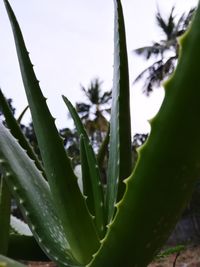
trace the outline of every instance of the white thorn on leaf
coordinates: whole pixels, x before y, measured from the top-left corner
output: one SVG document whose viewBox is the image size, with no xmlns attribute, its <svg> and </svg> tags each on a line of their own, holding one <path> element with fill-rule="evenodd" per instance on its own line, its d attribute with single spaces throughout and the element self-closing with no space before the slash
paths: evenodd
<svg viewBox="0 0 200 267">
<path fill-rule="evenodd" d="M 24 202 L 23 198 L 22 200 L 21 198 L 19 201 L 20 204 L 23 204 Z"/>
<path fill-rule="evenodd" d="M 29 216 L 29 212 L 27 211 L 25 211 L 26 218 L 27 217 Z"/>
<path fill-rule="evenodd" d="M 42 238 L 39 237 L 38 240 L 39 243 L 42 243 L 43 239 L 42 241 Z"/>
<path fill-rule="evenodd" d="M 48 248 L 46 248 L 46 251 L 49 255 L 50 253 L 50 249 Z"/>
<path fill-rule="evenodd" d="M 7 177 L 11 176 L 11 172 L 6 171 L 8 172 L 5 173 L 6 178 Z"/>
</svg>

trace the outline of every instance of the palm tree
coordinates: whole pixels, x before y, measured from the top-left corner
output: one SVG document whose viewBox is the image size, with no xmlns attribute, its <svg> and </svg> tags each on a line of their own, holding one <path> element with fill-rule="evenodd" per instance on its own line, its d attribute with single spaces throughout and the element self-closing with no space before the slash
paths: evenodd
<svg viewBox="0 0 200 267">
<path fill-rule="evenodd" d="M 92 80 L 88 88 L 87 89 L 83 86 L 81 84 L 81 89 L 84 93 L 87 98 L 87 103 L 81 102 L 76 103 L 76 109 L 79 114 L 94 147 L 99 148 L 99 147 L 103 140 L 108 130 L 109 124 L 107 118 L 106 120 L 106 115 L 110 115 L 110 109 L 111 91 L 107 91 L 103 93 L 101 88 L 102 82 L 97 78 L 93 80 Z"/>
<path fill-rule="evenodd" d="M 156 21 L 158 26 L 162 31 L 165 37 L 164 39 L 157 42 L 153 42 L 151 46 L 147 46 L 136 49 L 133 51 L 138 55 L 143 55 L 147 61 L 148 60 L 153 57 L 157 59 L 154 63 L 139 74 L 134 81 L 134 83 L 142 79 L 146 79 L 145 80 L 143 91 L 147 96 L 152 92 L 154 87 L 159 87 L 162 81 L 164 80 L 172 74 L 175 68 L 177 61 L 179 53 L 179 46 L 177 38 L 183 34 L 187 29 L 190 23 L 196 8 L 191 8 L 188 13 L 184 13 L 175 21 L 176 16 L 174 13 L 175 7 L 173 6 L 170 13 L 168 18 L 165 20 L 161 15 L 160 11 L 157 12 L 156 17 Z"/>
</svg>

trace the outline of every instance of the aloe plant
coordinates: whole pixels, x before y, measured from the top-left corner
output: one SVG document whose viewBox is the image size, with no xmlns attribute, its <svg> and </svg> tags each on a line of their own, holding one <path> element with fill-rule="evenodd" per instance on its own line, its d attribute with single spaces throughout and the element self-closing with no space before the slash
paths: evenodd
<svg viewBox="0 0 200 267">
<path fill-rule="evenodd" d="M 115 19 L 114 28 L 114 73 L 112 95 L 112 108 L 110 126 L 108 176 L 106 190 L 101 183 L 98 161 L 79 117 L 69 100 L 62 96 L 72 116 L 80 136 L 80 145 L 82 166 L 83 191 L 79 187 L 70 160 L 66 154 L 62 140 L 59 135 L 34 72 L 19 25 L 8 1 L 3 0 L 12 26 L 21 73 L 42 157 L 42 165 L 37 159 L 24 138 L 19 132 L 17 123 L 6 107 L 4 112 L 9 130 L 0 124 L 0 163 L 3 178 L 11 192 L 18 202 L 24 216 L 38 244 L 48 256 L 60 266 L 77 267 L 100 267 L 104 266 L 123 267 L 140 267 L 147 266 L 164 243 L 168 237 L 178 219 L 192 192 L 194 184 L 200 173 L 200 82 L 199 78 L 200 52 L 200 6 L 198 8 L 190 30 L 180 39 L 181 53 L 177 69 L 174 75 L 165 85 L 165 97 L 159 112 L 151 122 L 151 132 L 145 145 L 138 151 L 139 156 L 134 168 L 131 155 L 131 129 L 130 124 L 128 64 L 124 21 L 122 8 L 120 0 L 114 0 Z M 13 266 L 6 257 L 0 257 L 0 261 L 7 262 L 9 266 Z M 191 145 L 185 145 L 189 135 Z M 1 106 L 5 101 L 2 94 Z"/>
</svg>

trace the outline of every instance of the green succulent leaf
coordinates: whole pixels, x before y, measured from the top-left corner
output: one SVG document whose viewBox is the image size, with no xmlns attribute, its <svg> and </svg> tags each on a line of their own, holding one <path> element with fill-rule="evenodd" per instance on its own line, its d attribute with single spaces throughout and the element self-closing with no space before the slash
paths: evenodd
<svg viewBox="0 0 200 267">
<path fill-rule="evenodd" d="M 82 123 L 75 109 L 67 98 L 63 96 L 63 99 L 68 108 L 76 126 L 78 132 L 81 137 L 81 143 L 82 159 L 84 162 L 82 165 L 83 174 L 84 174 L 83 178 L 84 192 L 89 199 L 88 202 L 94 201 L 93 206 L 94 204 L 94 213 L 92 210 L 91 212 L 95 217 L 95 221 L 100 238 L 102 238 L 105 233 L 105 211 L 103 191 L 100 174 L 95 154 L 90 143 L 90 141 Z"/>
<path fill-rule="evenodd" d="M 42 93 L 26 48 L 21 31 L 15 16 L 8 1 L 4 0 L 6 8 L 12 27 L 21 73 L 28 101 L 32 116 L 35 131 L 40 149 L 45 171 L 50 187 L 55 206 L 64 232 L 67 236 L 68 241 L 75 257 L 82 264 L 89 262 L 93 253 L 99 248 L 99 241 L 95 229 L 93 221 L 89 213 L 84 199 L 77 184 L 77 178 L 74 174 L 70 160 L 67 156 L 61 139 L 55 126 L 55 122 L 50 113 L 44 97 Z M 79 221 L 82 221 L 82 226 L 79 225 Z"/>
<path fill-rule="evenodd" d="M 95 214 L 94 199 L 93 191 L 92 190 L 92 186 L 90 178 L 90 174 L 88 162 L 83 139 L 83 137 L 81 134 L 80 139 L 80 150 L 81 168 L 83 189 L 83 194 L 84 194 L 86 198 L 86 202 L 92 216 L 96 215 Z"/>
<path fill-rule="evenodd" d="M 45 176 L 43 167 L 39 160 L 37 156 L 34 152 L 28 141 L 24 135 L 20 128 L 19 123 L 15 118 L 13 114 L 1 89 L 0 90 L 0 105 L 6 121 L 7 125 L 11 131 L 11 132 L 15 138 L 19 141 L 19 143 L 27 152 L 30 158 L 34 160 L 36 165 L 38 169 L 42 171 L 43 175 Z"/>
<path fill-rule="evenodd" d="M 2 171 L 10 190 L 16 199 L 25 217 L 34 236 L 41 247 L 50 258 L 57 262 L 63 262 L 72 266 L 78 266 L 72 255 L 65 233 L 55 210 L 55 205 L 52 198 L 48 183 L 44 179 L 40 171 L 36 167 L 34 163 L 27 155 L 7 129 L 0 123 L 0 162 Z"/>
<path fill-rule="evenodd" d="M 108 167 L 108 174 L 107 191 L 106 202 L 108 214 L 108 223 L 112 220 L 115 210 L 115 204 L 123 195 L 125 188 L 123 181 L 126 178 L 130 175 L 132 168 L 131 141 L 130 111 L 129 94 L 129 82 L 128 65 L 126 41 L 123 14 L 120 1 L 114 0 L 115 9 L 114 40 L 114 71 L 112 95 L 111 122 L 110 120 L 110 145 Z"/>
<path fill-rule="evenodd" d="M 102 267 L 105 263 L 105 259 L 109 259 L 110 266 L 120 267 L 125 266 L 130 267 L 135 266 L 142 267 L 147 266 L 154 257 L 157 252 L 166 241 L 175 225 L 192 193 L 196 181 L 200 174 L 200 123 L 199 119 L 200 109 L 200 81 L 199 77 L 200 71 L 200 32 L 199 28 L 200 22 L 200 6 L 199 6 L 191 28 L 180 41 L 181 50 L 181 54 L 177 68 L 174 75 L 165 85 L 166 90 L 165 98 L 158 114 L 151 122 L 152 129 L 147 142 L 139 152 L 139 158 L 134 171 L 126 181 L 126 191 L 124 197 L 117 205 L 117 212 L 113 222 L 111 223 L 106 237 L 102 242 L 102 247 L 95 256 L 93 262 L 87 266 L 94 267 Z M 190 139 L 190 145 L 185 145 L 188 138 Z"/>
</svg>

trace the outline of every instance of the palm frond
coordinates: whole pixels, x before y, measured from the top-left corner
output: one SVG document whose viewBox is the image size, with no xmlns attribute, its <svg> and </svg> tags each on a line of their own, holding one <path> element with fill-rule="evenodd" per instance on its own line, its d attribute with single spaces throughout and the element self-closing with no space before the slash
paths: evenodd
<svg viewBox="0 0 200 267">
<path fill-rule="evenodd" d="M 174 5 L 171 10 L 170 15 L 168 19 L 167 28 L 168 30 L 168 34 L 166 33 L 168 37 L 168 39 L 171 39 L 172 36 L 174 31 L 175 24 L 174 19 L 175 21 L 175 16 L 173 14 L 175 7 Z"/>
<path fill-rule="evenodd" d="M 191 8 L 187 14 L 185 13 L 182 14 L 179 19 L 174 30 L 174 35 L 176 35 L 176 37 L 177 37 L 181 35 L 185 32 L 189 25 L 196 10 L 196 8 Z"/>
<path fill-rule="evenodd" d="M 167 19 L 164 19 L 158 9 L 156 16 L 156 20 L 159 27 L 165 35 L 165 39 L 158 42 L 154 42 L 151 46 L 147 46 L 135 49 L 134 52 L 138 55 L 144 56 L 146 60 L 150 59 L 153 56 L 159 56 L 158 60 L 151 65 L 151 66 L 147 68 L 143 71 L 135 78 L 134 83 L 144 78 L 146 80 L 144 85 L 143 92 L 148 96 L 153 90 L 153 86 L 158 87 L 163 79 L 165 79 L 173 72 L 179 52 L 179 45 L 177 39 L 177 37 L 181 36 L 187 29 L 189 25 L 196 10 L 196 8 L 191 8 L 187 13 L 183 13 L 176 21 L 174 13 L 175 7 L 173 6 Z M 167 54 L 168 51 L 170 51 L 170 54 Z"/>
<path fill-rule="evenodd" d="M 161 82 L 171 75 L 173 72 L 175 67 L 175 63 L 177 59 L 177 57 L 175 56 L 173 56 L 166 60 L 167 61 L 159 60 L 157 61 L 147 68 L 140 73 L 136 78 L 133 83 L 135 83 L 144 78 L 145 79 L 145 83 L 143 87 L 143 93 L 149 96 L 153 90 L 153 88 L 158 87 L 161 85 Z"/>
<path fill-rule="evenodd" d="M 100 104 L 106 104 L 111 100 L 112 96 L 112 91 L 110 90 L 111 91 L 106 91 L 102 96 L 100 100 Z"/>
<path fill-rule="evenodd" d="M 154 42 L 151 46 L 147 46 L 135 49 L 135 50 L 132 51 L 138 55 L 141 55 L 145 57 L 145 59 L 149 60 L 152 56 L 156 57 L 159 56 L 163 57 L 165 51 L 166 52 L 169 48 L 170 50 L 171 44 L 169 46 L 169 42 L 163 40 L 159 43 L 160 42 Z"/>
<path fill-rule="evenodd" d="M 133 84 L 143 79 L 145 76 L 146 75 L 152 72 L 160 66 L 161 66 L 162 63 L 163 65 L 163 61 L 161 60 L 159 60 L 155 62 L 150 66 L 145 69 L 137 76 L 133 82 Z"/>
<path fill-rule="evenodd" d="M 168 19 L 166 23 L 165 19 L 161 16 L 161 14 L 159 10 L 158 11 L 156 15 L 156 19 L 157 23 L 160 28 L 164 33 L 167 37 L 167 39 L 171 39 L 170 38 L 173 32 L 174 26 L 174 20 L 175 16 L 173 14 L 175 7 L 173 6 L 172 8 Z"/>
</svg>

